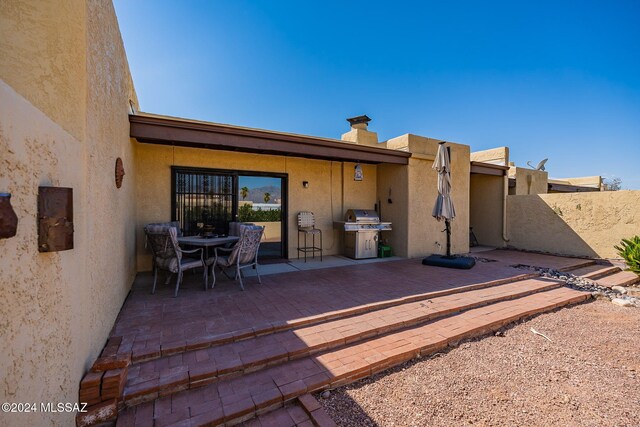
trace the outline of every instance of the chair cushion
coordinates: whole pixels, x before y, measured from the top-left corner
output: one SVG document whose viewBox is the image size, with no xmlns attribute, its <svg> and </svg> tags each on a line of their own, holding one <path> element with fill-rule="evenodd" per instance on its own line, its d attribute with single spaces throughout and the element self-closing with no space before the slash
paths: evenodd
<svg viewBox="0 0 640 427">
<path fill-rule="evenodd" d="M 172 227 L 176 229 L 176 233 L 177 237 L 182 237 L 183 233 L 180 226 L 180 222 L 178 221 L 168 221 L 170 222 L 155 223 L 151 223 L 146 226 L 146 228 L 153 227 Z"/>
<path fill-rule="evenodd" d="M 229 233 L 227 233 L 231 236 L 235 236 L 239 237 L 241 234 L 241 228 L 247 226 L 254 226 L 254 224 L 252 223 L 234 222 L 230 222 L 229 225 Z"/>
<path fill-rule="evenodd" d="M 202 259 L 184 258 L 181 261 L 181 266 L 182 270 L 186 270 L 188 269 L 201 267 L 203 266 Z"/>
<path fill-rule="evenodd" d="M 215 265 L 222 267 L 229 267 L 233 264 L 229 262 L 229 257 L 225 256 L 226 257 L 220 257 L 220 255 L 217 259 L 217 264 Z"/>
<path fill-rule="evenodd" d="M 173 273 L 178 273 L 178 259 L 174 257 L 175 258 L 168 258 L 156 257 L 154 261 L 155 261 L 156 267 L 163 270 L 167 270 Z"/>
</svg>

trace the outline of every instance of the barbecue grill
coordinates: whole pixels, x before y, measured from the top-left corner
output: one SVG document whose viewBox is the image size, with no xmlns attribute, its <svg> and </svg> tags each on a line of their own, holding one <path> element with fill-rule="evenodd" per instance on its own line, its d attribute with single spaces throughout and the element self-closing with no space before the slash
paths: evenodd
<svg viewBox="0 0 640 427">
<path fill-rule="evenodd" d="M 391 222 L 381 222 L 377 212 L 375 210 L 351 209 L 346 212 L 344 226 L 345 233 L 344 244 L 344 254 L 351 258 L 357 259 L 372 258 L 377 257 L 378 251 L 379 232 L 391 230 Z"/>
</svg>

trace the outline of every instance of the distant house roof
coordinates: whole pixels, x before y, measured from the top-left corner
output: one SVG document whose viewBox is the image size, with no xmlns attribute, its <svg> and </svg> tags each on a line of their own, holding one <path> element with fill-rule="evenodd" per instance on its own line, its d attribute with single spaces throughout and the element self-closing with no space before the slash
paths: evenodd
<svg viewBox="0 0 640 427">
<path fill-rule="evenodd" d="M 385 163 L 407 165 L 411 153 L 383 148 L 360 145 L 340 140 L 251 128 L 143 113 L 129 115 L 130 127 L 130 136 L 143 143 L 147 143 L 244 152 L 258 153 L 319 159 L 367 163 Z"/>
</svg>

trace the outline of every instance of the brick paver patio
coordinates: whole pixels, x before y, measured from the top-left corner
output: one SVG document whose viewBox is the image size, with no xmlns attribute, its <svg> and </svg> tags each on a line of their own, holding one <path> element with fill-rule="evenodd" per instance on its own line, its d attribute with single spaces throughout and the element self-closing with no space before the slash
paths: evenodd
<svg viewBox="0 0 640 427">
<path fill-rule="evenodd" d="M 525 316 L 585 300 L 589 295 L 562 287 L 561 283 L 510 266 L 521 264 L 564 270 L 592 265 L 593 261 L 508 251 L 491 251 L 478 254 L 483 260 L 471 270 L 456 270 L 424 266 L 416 259 L 287 273 L 264 276 L 262 286 L 253 277 L 246 280 L 244 293 L 233 281 L 220 281 L 214 290 L 203 291 L 199 278 L 188 276 L 177 298 L 172 298 L 172 286 L 163 286 L 152 296 L 149 274 L 140 274 L 114 326 L 109 343 L 95 366 L 105 365 L 104 374 L 95 373 L 86 375 L 80 390 L 105 405 L 117 405 L 120 410 L 118 426 L 153 425 L 230 425 L 253 419 L 250 425 L 282 419 L 289 425 L 298 415 L 302 426 L 310 424 L 295 405 L 272 412 L 306 393 L 347 383 L 395 365 L 418 355 L 431 353 L 467 337 L 485 333 Z M 105 402 L 104 395 L 96 396 L 92 389 L 120 397 Z"/>
<path fill-rule="evenodd" d="M 262 286 L 253 278 L 247 279 L 246 291 L 241 291 L 235 282 L 220 280 L 215 289 L 204 291 L 199 278 L 187 275 L 177 298 L 173 298 L 172 286 L 159 285 L 155 295 L 150 295 L 152 276 L 144 273 L 138 276 L 110 335 L 123 337 L 124 345 L 131 345 L 133 356 L 153 354 L 164 348 L 179 348 L 229 332 L 250 334 L 254 330 L 309 317 L 414 295 L 505 279 L 523 275 L 522 271 L 509 267 L 514 264 L 527 264 L 560 269 L 583 264 L 584 260 L 508 251 L 492 251 L 479 254 L 484 258 L 500 260 L 496 262 L 479 262 L 471 271 L 424 267 L 417 259 L 269 275 L 263 277 Z"/>
</svg>

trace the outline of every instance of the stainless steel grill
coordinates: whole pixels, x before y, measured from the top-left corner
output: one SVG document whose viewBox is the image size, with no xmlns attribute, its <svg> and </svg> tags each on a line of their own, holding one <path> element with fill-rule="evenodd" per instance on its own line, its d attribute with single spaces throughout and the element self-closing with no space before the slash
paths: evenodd
<svg viewBox="0 0 640 427">
<path fill-rule="evenodd" d="M 378 250 L 379 232 L 384 231 L 391 230 L 391 222 L 381 222 L 376 210 L 351 209 L 346 212 L 344 226 L 345 233 L 344 244 L 344 254 L 349 257 L 356 259 L 373 258 L 378 256 Z"/>
</svg>

